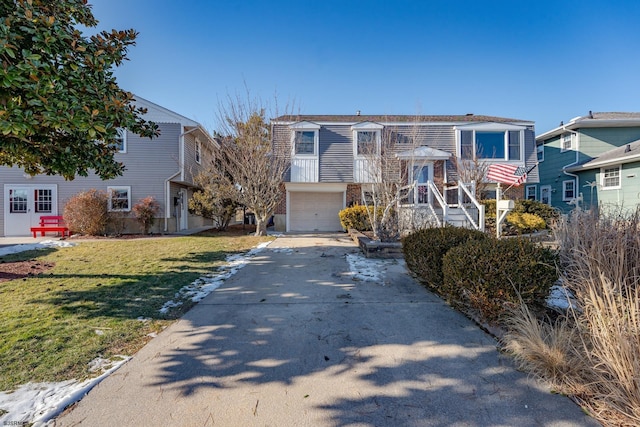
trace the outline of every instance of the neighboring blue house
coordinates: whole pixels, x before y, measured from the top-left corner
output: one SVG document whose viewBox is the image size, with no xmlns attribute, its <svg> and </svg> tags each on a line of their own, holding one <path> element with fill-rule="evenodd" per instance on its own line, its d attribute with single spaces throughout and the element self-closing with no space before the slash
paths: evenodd
<svg viewBox="0 0 640 427">
<path fill-rule="evenodd" d="M 621 112 L 599 113 L 591 112 L 587 115 L 578 117 L 536 137 L 537 154 L 539 163 L 540 183 L 525 186 L 526 197 L 544 202 L 566 213 L 578 205 L 584 208 L 614 204 L 634 208 L 640 204 L 640 113 L 625 113 Z"/>
<path fill-rule="evenodd" d="M 361 203 L 371 182 L 371 171 L 367 166 L 371 160 L 365 154 L 381 144 L 383 138 L 392 140 L 398 164 L 390 166 L 391 173 L 399 175 L 408 183 L 416 183 L 415 197 L 406 204 L 420 205 L 436 217 L 436 222 L 450 222 L 447 215 L 465 207 L 458 199 L 456 159 L 472 160 L 475 156 L 483 163 L 515 164 L 529 169 L 536 163 L 534 123 L 529 121 L 471 114 L 452 116 L 406 116 L 358 115 L 316 115 L 282 116 L 273 120 L 274 143 L 288 147 L 291 157 L 290 173 L 285 177 L 283 202 L 275 214 L 275 228 L 284 231 L 342 231 L 338 216 L 340 210 L 355 203 Z M 529 174 L 527 182 L 538 182 L 537 169 Z M 478 219 L 478 211 L 466 216 Z"/>
</svg>

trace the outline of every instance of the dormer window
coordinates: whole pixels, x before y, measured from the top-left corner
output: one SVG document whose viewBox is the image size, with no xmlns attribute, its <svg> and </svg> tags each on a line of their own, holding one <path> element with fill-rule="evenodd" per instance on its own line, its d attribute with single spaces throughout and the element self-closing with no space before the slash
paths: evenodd
<svg viewBox="0 0 640 427">
<path fill-rule="evenodd" d="M 320 126 L 311 122 L 300 122 L 290 126 L 292 133 L 291 139 L 292 147 L 292 155 L 295 157 L 301 157 L 305 158 L 310 157 L 318 157 L 319 134 Z"/>
<path fill-rule="evenodd" d="M 316 131 L 296 131 L 294 140 L 295 150 L 295 155 L 315 155 L 315 139 Z"/>
<path fill-rule="evenodd" d="M 356 131 L 357 151 L 357 155 L 359 156 L 376 153 L 377 151 L 377 131 Z"/>
<path fill-rule="evenodd" d="M 354 146 L 354 157 L 361 158 L 366 156 L 380 153 L 381 137 L 381 131 L 384 127 L 379 124 L 371 122 L 364 122 L 352 126 Z"/>
</svg>

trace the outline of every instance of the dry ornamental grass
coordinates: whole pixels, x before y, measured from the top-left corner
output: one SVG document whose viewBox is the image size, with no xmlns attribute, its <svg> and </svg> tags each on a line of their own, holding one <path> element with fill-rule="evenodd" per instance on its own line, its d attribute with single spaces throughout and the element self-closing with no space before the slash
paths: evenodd
<svg viewBox="0 0 640 427">
<path fill-rule="evenodd" d="M 606 426 L 640 426 L 640 208 L 633 212 L 625 211 L 621 208 L 612 208 L 605 211 L 576 211 L 556 227 L 555 232 L 559 243 L 563 274 L 566 286 L 574 292 L 580 308 L 571 310 L 554 324 L 543 324 L 528 314 L 525 306 L 515 313 L 510 322 L 510 332 L 505 338 L 505 347 L 514 354 L 521 367 L 551 382 L 561 392 L 574 397 L 596 418 Z"/>
</svg>

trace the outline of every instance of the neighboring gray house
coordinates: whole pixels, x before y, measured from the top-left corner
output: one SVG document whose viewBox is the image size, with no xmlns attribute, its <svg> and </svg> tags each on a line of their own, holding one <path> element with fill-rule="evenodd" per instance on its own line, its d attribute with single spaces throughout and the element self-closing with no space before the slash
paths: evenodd
<svg viewBox="0 0 640 427">
<path fill-rule="evenodd" d="M 142 138 L 125 130 L 121 132 L 120 151 L 115 156 L 116 160 L 124 163 L 126 170 L 122 176 L 104 181 L 94 174 L 66 182 L 62 177 L 42 175 L 31 177 L 20 168 L 0 167 L 0 181 L 3 185 L 3 196 L 0 202 L 0 236 L 22 236 L 30 234 L 30 227 L 38 224 L 40 215 L 62 215 L 66 201 L 79 192 L 91 189 L 106 191 L 111 195 L 110 201 L 117 201 L 118 209 L 109 208 L 131 218 L 131 207 L 143 198 L 151 195 L 159 202 L 161 209 L 152 232 L 171 232 L 190 229 L 210 224 L 210 220 L 189 214 L 187 203 L 194 189 L 193 177 L 208 164 L 211 164 L 211 155 L 216 146 L 214 140 L 199 123 L 137 96 L 135 106 L 147 108 L 145 119 L 158 123 L 161 134 L 155 139 Z M 139 228 L 128 218 L 126 232 L 138 232 Z"/>
<path fill-rule="evenodd" d="M 540 184 L 526 186 L 527 197 L 549 204 L 565 212 L 569 211 L 578 205 L 587 209 L 593 206 L 613 204 L 633 209 L 640 204 L 640 112 L 591 112 L 587 115 L 577 117 L 559 126 L 536 137 L 540 174 Z"/>
<path fill-rule="evenodd" d="M 456 158 L 479 158 L 482 162 L 515 164 L 529 168 L 536 164 L 534 122 L 506 118 L 468 114 L 456 116 L 414 116 L 316 115 L 282 116 L 273 120 L 274 143 L 290 146 L 291 168 L 284 184 L 285 196 L 275 215 L 275 228 L 284 231 L 342 231 L 338 216 L 338 211 L 355 203 L 362 203 L 362 194 L 368 183 L 367 160 L 361 151 L 368 144 L 380 144 L 382 132 L 389 132 L 395 142 L 398 162 L 398 170 L 405 171 L 407 183 L 417 183 L 416 198 L 408 202 L 424 205 L 442 221 L 449 210 L 458 209 L 458 199 L 448 202 L 447 192 L 457 192 Z M 537 182 L 537 169 L 529 173 L 528 182 Z M 443 198 L 448 206 L 443 206 Z"/>
</svg>

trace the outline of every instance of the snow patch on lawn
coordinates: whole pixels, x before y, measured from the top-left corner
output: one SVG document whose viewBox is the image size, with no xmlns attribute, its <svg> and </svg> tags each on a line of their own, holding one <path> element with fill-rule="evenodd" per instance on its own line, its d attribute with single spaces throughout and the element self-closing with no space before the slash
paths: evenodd
<svg viewBox="0 0 640 427">
<path fill-rule="evenodd" d="M 231 255 L 226 258 L 226 264 L 218 268 L 216 272 L 211 273 L 199 278 L 190 284 L 183 287 L 174 295 L 175 299 L 166 302 L 159 311 L 164 315 L 172 308 L 182 305 L 182 300 L 190 299 L 194 302 L 199 302 L 209 294 L 219 287 L 228 279 L 237 273 L 242 268 L 247 265 L 250 259 L 260 252 L 272 242 L 261 242 L 259 245 L 246 253 Z"/>
<path fill-rule="evenodd" d="M 359 254 L 347 254 L 346 259 L 349 265 L 350 272 L 348 274 L 352 276 L 352 280 L 356 281 L 375 282 L 381 283 L 384 287 L 383 277 L 387 267 L 396 262 L 393 260 L 367 258 Z"/>
<path fill-rule="evenodd" d="M 113 360 L 101 358 L 96 358 L 90 362 L 88 368 L 89 372 L 103 372 L 100 376 L 83 381 L 71 380 L 54 383 L 28 383 L 11 392 L 0 392 L 0 425 L 25 425 L 31 423 L 35 426 L 42 426 L 58 415 L 68 406 L 79 400 L 101 381 L 129 360 L 129 356 L 116 356 Z"/>
<path fill-rule="evenodd" d="M 46 240 L 38 243 L 28 244 L 21 244 L 10 246 L 4 248 L 0 248 L 0 256 L 3 256 L 30 250 L 40 250 L 53 247 L 69 247 L 76 246 L 76 243 L 66 241 L 52 240 Z"/>
</svg>

